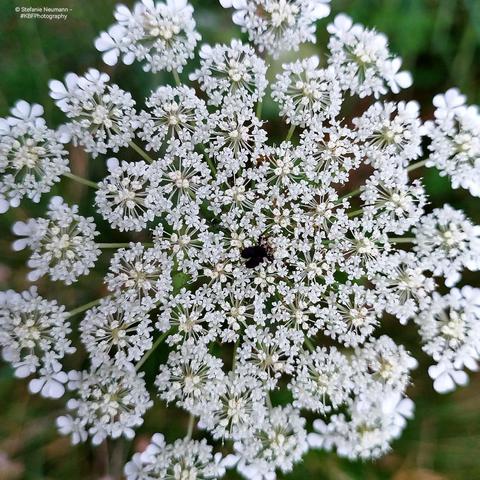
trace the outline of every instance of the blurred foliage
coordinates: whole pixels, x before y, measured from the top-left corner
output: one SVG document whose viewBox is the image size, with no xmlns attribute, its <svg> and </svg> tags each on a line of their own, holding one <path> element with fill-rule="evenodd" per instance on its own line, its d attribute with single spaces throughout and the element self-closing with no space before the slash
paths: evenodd
<svg viewBox="0 0 480 480">
<path fill-rule="evenodd" d="M 172 81 L 168 74 L 144 74 L 139 65 L 107 67 L 93 47 L 93 39 L 113 22 L 112 12 L 117 0 L 0 0 L 0 116 L 4 116 L 15 100 L 21 98 L 44 105 L 48 122 L 56 126 L 64 120 L 48 97 L 48 79 L 61 78 L 69 71 L 81 73 L 91 66 L 107 71 L 121 87 L 131 91 L 139 103 L 157 85 Z M 280 478 L 330 480 L 480 480 L 480 377 L 473 375 L 471 386 L 446 396 L 435 395 L 425 372 L 429 361 L 419 350 L 414 330 L 391 325 L 390 332 L 410 348 L 421 361 L 410 394 L 416 403 L 416 417 L 409 425 L 401 439 L 394 443 L 392 453 L 377 462 L 349 462 L 327 453 L 312 451 L 292 473 Z M 356 20 L 388 34 L 392 50 L 403 56 L 405 67 L 414 73 L 414 87 L 401 94 L 406 99 L 417 99 L 421 104 L 426 119 L 432 114 L 431 97 L 453 86 L 460 87 L 472 103 L 480 103 L 480 0 L 333 0 L 333 13 L 345 11 Z M 62 410 L 62 402 L 46 401 L 28 394 L 25 381 L 14 380 L 9 366 L 0 363 L 0 480 L 80 480 L 95 480 L 118 477 L 121 464 L 136 449 L 141 449 L 152 433 L 162 430 L 169 440 L 181 436 L 186 432 L 187 417 L 180 411 L 166 410 L 160 403 L 149 412 L 133 446 L 117 441 L 93 450 L 89 445 L 70 447 L 68 439 L 60 438 L 55 430 L 54 419 Z M 0 288 L 26 289 L 25 253 L 12 254 L 10 227 L 14 220 L 39 215 L 45 210 L 46 196 L 39 205 L 24 201 L 21 207 L 0 217 Z M 39 292 L 48 297 L 61 299 L 70 308 L 105 294 L 100 280 L 108 265 L 108 255 L 103 255 L 94 275 L 71 288 L 39 282 Z M 194 0 L 197 22 L 205 42 L 222 42 L 240 34 L 216 0 Z M 432 170 L 424 173 L 433 206 L 447 202 L 466 211 L 473 220 L 480 224 L 480 201 L 472 199 L 463 191 L 452 191 L 448 181 Z M 67 7 L 71 9 L 66 21 L 20 19 L 15 7 Z M 71 149 L 72 169 L 77 174 L 99 179 L 106 171 L 101 159 L 90 161 L 80 149 Z M 68 199 L 80 203 L 83 215 L 94 215 L 94 210 L 85 187 L 65 181 L 51 193 L 67 194 Z M 317 54 L 324 56 L 327 38 L 325 27 L 329 19 L 319 21 L 318 46 L 305 46 L 299 55 Z M 166 353 L 159 350 L 146 364 L 147 380 L 154 378 L 156 365 Z M 279 121 L 274 119 L 275 107 L 266 103 L 263 117 L 271 120 L 269 130 L 273 137 Z M 112 234 L 97 216 L 102 241 L 112 241 Z M 85 357 L 78 355 L 71 359 L 71 367 L 80 368 Z M 272 76 L 279 67 L 278 61 L 271 70 Z M 115 241 L 125 241 L 117 232 Z M 469 283 L 479 283 L 473 276 Z"/>
</svg>

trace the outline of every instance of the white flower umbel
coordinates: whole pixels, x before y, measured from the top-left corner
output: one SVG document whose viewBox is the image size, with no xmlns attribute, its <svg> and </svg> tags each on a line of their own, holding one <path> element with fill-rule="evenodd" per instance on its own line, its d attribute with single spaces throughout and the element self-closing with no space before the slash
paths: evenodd
<svg viewBox="0 0 480 480">
<path fill-rule="evenodd" d="M 66 74 L 65 83 L 55 80 L 49 82 L 50 96 L 70 120 L 63 128 L 64 135 L 71 138 L 74 143 L 82 146 L 95 157 L 99 154 L 105 154 L 109 149 L 116 153 L 120 147 L 126 146 L 133 137 L 137 121 L 134 107 L 135 103 L 130 93 L 123 91 L 116 84 L 108 85 L 109 76 L 94 69 L 90 69 L 84 76 L 79 76 L 73 73 Z"/>
<path fill-rule="evenodd" d="M 283 50 L 298 50 L 300 44 L 307 42 L 314 42 L 316 29 L 315 22 L 319 19 L 326 17 L 330 13 L 329 0 L 229 0 L 220 0 L 221 5 L 225 8 L 233 7 L 236 11 L 232 16 L 233 21 L 248 33 L 250 41 L 256 44 L 260 51 L 266 51 L 274 56 L 278 56 Z"/>
<path fill-rule="evenodd" d="M 106 297 L 99 305 L 87 311 L 85 317 L 80 324 L 81 339 L 90 356 L 92 363 L 95 367 L 107 363 L 113 363 L 124 368 L 126 364 L 139 361 L 143 353 L 152 347 L 151 322 L 147 309 L 134 301 L 122 298 L 110 298 Z"/>
<path fill-rule="evenodd" d="M 329 64 L 334 67 L 342 88 L 362 97 L 373 95 L 377 97 L 384 94 L 389 90 L 398 93 L 401 88 L 408 88 L 412 83 L 411 75 L 406 71 L 399 72 L 401 65 L 401 59 L 392 55 L 388 49 L 388 42 L 386 36 L 373 30 L 365 29 L 361 24 L 353 24 L 352 19 L 346 15 L 342 14 L 336 16 L 333 23 L 328 26 L 328 31 L 331 35 L 329 46 L 330 53 Z"/>
<path fill-rule="evenodd" d="M 208 103 L 214 105 L 219 106 L 225 97 L 232 95 L 239 96 L 247 103 L 261 100 L 268 83 L 266 79 L 267 67 L 264 60 L 257 56 L 254 49 L 250 45 L 245 45 L 237 40 L 232 40 L 231 45 L 217 45 L 213 46 L 203 45 L 199 53 L 201 61 L 200 68 L 190 75 L 190 79 L 198 81 L 200 87 L 208 96 Z"/>
<path fill-rule="evenodd" d="M 13 232 L 22 238 L 14 242 L 14 250 L 21 250 L 28 246 L 32 251 L 28 264 L 32 271 L 28 274 L 29 281 L 34 281 L 44 275 L 48 274 L 52 280 L 61 280 L 68 285 L 76 281 L 79 276 L 86 275 L 95 264 L 100 252 L 93 239 L 98 235 L 92 218 L 86 218 L 79 215 L 77 206 L 70 207 L 64 203 L 62 197 L 53 197 L 48 207 L 48 218 L 31 219 L 26 222 L 18 222 L 14 224 Z"/>
<path fill-rule="evenodd" d="M 304 453 L 308 450 L 307 437 L 305 429 L 305 419 L 299 416 L 299 412 L 290 407 L 277 407 L 269 411 L 267 420 L 262 427 L 256 434 L 254 438 L 246 441 L 235 442 L 235 455 L 239 457 L 237 469 L 246 479 L 276 478 L 275 471 L 277 469 L 284 473 L 290 472 L 295 464 L 300 461 Z"/>
<path fill-rule="evenodd" d="M 141 126 L 138 136 L 146 142 L 147 148 L 156 151 L 160 150 L 163 145 L 176 138 L 183 142 L 201 143 L 206 141 L 208 137 L 208 132 L 206 121 L 208 114 L 204 101 L 198 98 L 194 90 L 183 85 L 176 88 L 168 86 L 161 86 L 147 99 L 146 104 L 149 110 L 140 112 L 140 122 Z"/>
<path fill-rule="evenodd" d="M 148 192 L 147 188 L 150 182 L 150 168 L 144 161 L 134 162 L 119 161 L 115 158 L 111 158 L 106 161 L 109 173 L 99 185 L 96 195 L 96 204 L 100 213 L 113 227 L 121 231 L 140 231 L 145 228 L 148 222 L 154 219 L 154 212 L 146 203 Z"/>
<path fill-rule="evenodd" d="M 37 104 L 31 105 L 20 99 L 10 111 L 12 116 L 0 119 L 0 213 L 4 213 L 10 206 L 17 207 L 21 199 L 27 197 L 38 203 L 42 194 L 48 192 L 54 183 L 59 182 L 62 174 L 69 171 L 67 153 L 60 141 L 60 135 L 47 127 L 42 116 L 44 108 Z"/>
<path fill-rule="evenodd" d="M 0 121 L 0 171 L 9 173 L 0 182 L 0 208 L 17 205 L 23 196 L 36 200 L 63 174 L 97 190 L 87 191 L 79 208 L 54 196 L 45 217 L 14 224 L 15 249 L 32 248 L 30 281 L 45 276 L 71 284 L 90 272 L 102 251 L 97 273 L 78 283 L 73 293 L 82 298 L 84 288 L 109 294 L 66 312 L 54 301 L 42 300 L 34 290 L 20 294 L 10 291 L 0 293 L 0 346 L 18 376 L 32 375 L 29 391 L 56 398 L 66 394 L 68 412 L 57 419 L 58 429 L 77 443 L 91 438 L 94 444 L 122 436 L 132 440 L 154 398 L 166 413 L 165 420 L 188 425 L 185 436 L 167 444 L 161 434 L 154 435 L 146 451 L 134 453 L 124 470 L 127 480 L 223 478 L 229 468 L 250 480 L 272 480 L 291 471 L 309 448 L 320 448 L 353 459 L 377 458 L 387 452 L 414 412 L 407 394 L 417 362 L 407 348 L 423 349 L 433 360 L 428 372 L 437 391 L 446 392 L 465 384 L 480 360 L 480 294 L 477 288 L 463 286 L 462 273 L 480 271 L 480 230 L 460 211 L 429 198 L 418 168 L 432 165 L 451 177 L 453 186 L 462 186 L 477 194 L 479 114 L 456 89 L 435 98 L 435 118 L 424 126 L 418 102 L 396 100 L 393 94 L 412 83 L 409 73 L 400 71 L 401 60 L 389 51 L 386 37 L 340 14 L 329 27 L 328 55 L 303 58 L 291 54 L 301 43 L 314 40 L 315 22 L 329 12 L 327 0 L 221 0 L 253 43 L 231 42 L 200 47 L 198 64 L 187 65 L 199 38 L 187 0 L 142 1 L 130 8 L 120 5 L 115 10 L 116 23 L 95 42 L 108 64 L 141 62 L 146 71 L 173 70 L 164 76 L 169 84 L 155 84 L 138 116 L 131 95 L 109 82 L 109 76 L 92 69 L 83 76 L 68 73 L 64 82 L 50 81 L 51 95 L 69 122 L 55 134 L 45 126 L 40 106 L 18 102 L 7 119 Z M 95 159 L 97 182 L 70 174 L 60 142 L 68 137 Z M 73 350 L 67 316 L 81 315 L 72 334 L 79 354 L 68 362 L 82 365 L 83 372 L 64 372 L 63 356 Z M 97 243 L 94 220 L 80 215 L 84 210 L 98 217 L 106 243 Z M 271 56 L 290 50 L 288 62 L 271 66 Z M 419 343 L 406 333 L 419 331 Z M 191 75 L 178 76 L 183 66 Z"/>
<path fill-rule="evenodd" d="M 351 378 L 353 371 L 345 355 L 333 347 L 330 349 L 318 348 L 313 352 L 303 352 L 299 357 L 295 376 L 292 380 L 290 387 L 294 398 L 294 406 L 321 413 L 329 412 L 332 408 L 336 408 L 345 402 L 351 392 L 353 385 Z"/>
<path fill-rule="evenodd" d="M 144 305 L 152 306 L 165 298 L 171 289 L 171 279 L 172 261 L 157 247 L 147 249 L 140 243 L 131 243 L 128 249 L 119 249 L 112 258 L 109 271 L 105 278 L 106 283 L 110 291 L 120 298 L 124 297 L 129 300 L 138 300 Z"/>
<path fill-rule="evenodd" d="M 11 364 L 15 370 L 15 375 L 21 378 L 27 377 L 38 372 L 40 379 L 32 380 L 31 389 L 36 392 L 42 390 L 42 395 L 57 398 L 63 394 L 64 390 L 61 379 L 64 373 L 60 371 L 61 366 L 59 362 L 66 354 L 72 354 L 75 350 L 68 338 L 71 330 L 64 307 L 58 305 L 56 301 L 49 301 L 39 296 L 36 287 L 32 287 L 27 291 L 17 293 L 11 290 L 0 292 L 0 344 L 3 358 Z M 49 386 L 45 388 L 46 380 L 41 378 L 47 376 L 49 372 L 60 381 L 53 385 L 55 378 L 51 380 Z"/>
<path fill-rule="evenodd" d="M 134 429 L 143 423 L 143 415 L 152 404 L 145 385 L 142 374 L 136 373 L 134 369 L 121 368 L 105 362 L 99 368 L 81 372 L 70 371 L 68 387 L 75 394 L 67 403 L 67 408 L 71 413 L 57 418 L 57 425 L 62 435 L 70 435 L 74 444 L 85 440 L 87 436 L 91 436 L 93 445 L 99 445 L 106 437 L 115 438 L 124 437 L 131 440 L 134 436 Z"/>
<path fill-rule="evenodd" d="M 341 103 L 341 92 L 335 71 L 329 68 L 325 69 L 319 69 L 319 57 L 311 57 L 291 64 L 283 65 L 284 73 L 277 75 L 277 82 L 272 85 L 272 97 L 280 105 L 280 113 L 286 118 L 287 122 L 293 125 L 319 125 L 322 121 L 334 119 L 340 111 Z"/>
<path fill-rule="evenodd" d="M 142 62 L 144 71 L 157 72 L 163 70 L 172 70 L 181 71 L 189 59 L 193 57 L 193 50 L 200 39 L 193 16 L 193 7 L 184 0 L 166 0 L 166 2 L 155 2 L 151 0 L 143 0 L 136 3 L 132 11 L 123 5 L 118 5 L 114 14 L 117 21 L 107 32 L 103 32 L 95 41 L 95 46 L 103 55 L 103 61 L 109 65 L 115 65 L 121 55 L 125 64 L 130 64 L 135 60 Z"/>
<path fill-rule="evenodd" d="M 203 345 L 199 345 L 190 339 L 183 343 L 179 349 L 171 352 L 166 363 L 161 366 L 155 383 L 161 398 L 168 402 L 176 400 L 177 404 L 193 414 L 198 414 L 209 408 L 209 402 L 215 401 L 217 396 L 224 391 L 224 379 L 225 375 L 222 369 L 223 363 L 221 359 L 209 354 L 207 348 Z"/>
<path fill-rule="evenodd" d="M 415 250 L 434 273 L 445 277 L 447 285 L 451 286 L 459 281 L 461 272 L 465 269 L 476 271 L 480 269 L 480 226 L 473 225 L 466 217 L 462 211 L 454 209 L 446 204 L 443 208 L 435 210 L 422 218 L 420 223 L 414 230 L 416 235 L 415 240 L 416 244 Z"/>
<path fill-rule="evenodd" d="M 126 480 L 157 479 L 191 479 L 204 480 L 223 477 L 225 469 L 221 464 L 221 454 L 213 455 L 211 446 L 207 444 L 206 440 L 198 441 L 187 439 L 178 440 L 171 444 L 166 444 L 163 435 L 155 434 L 147 448 L 139 457 L 135 458 L 125 466 Z"/>
<path fill-rule="evenodd" d="M 415 320 L 420 327 L 420 333 L 424 344 L 423 349 L 438 363 L 429 369 L 429 374 L 434 380 L 434 389 L 442 393 L 454 390 L 457 384 L 464 385 L 468 379 L 464 369 L 477 371 L 480 357 L 480 290 L 465 285 L 461 290 L 454 288 L 446 296 L 434 295 L 431 306 L 427 309 Z"/>
<path fill-rule="evenodd" d="M 439 168 L 441 174 L 450 177 L 453 189 L 461 187 L 469 190 L 472 195 L 480 197 L 480 113 L 478 107 L 474 106 L 466 107 L 465 98 L 457 89 L 450 89 L 443 95 L 434 96 L 433 103 L 436 108 L 435 113 L 435 120 L 426 123 L 427 133 L 432 141 L 429 147 L 431 154 L 427 161 L 427 166 Z"/>
</svg>

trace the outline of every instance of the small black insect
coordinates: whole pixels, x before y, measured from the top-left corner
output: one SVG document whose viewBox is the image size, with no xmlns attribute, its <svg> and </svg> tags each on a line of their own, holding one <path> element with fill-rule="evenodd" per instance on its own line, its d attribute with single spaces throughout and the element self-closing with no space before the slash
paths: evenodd
<svg viewBox="0 0 480 480">
<path fill-rule="evenodd" d="M 260 239 L 257 245 L 252 246 L 244 248 L 241 253 L 242 258 L 247 259 L 244 265 L 248 268 L 254 268 L 261 264 L 265 259 L 271 261 L 273 260 L 272 249 L 264 239 Z"/>
</svg>

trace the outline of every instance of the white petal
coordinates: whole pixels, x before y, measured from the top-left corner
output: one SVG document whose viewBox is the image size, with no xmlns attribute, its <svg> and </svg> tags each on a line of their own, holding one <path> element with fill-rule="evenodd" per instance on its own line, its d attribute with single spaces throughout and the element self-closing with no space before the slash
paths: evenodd
<svg viewBox="0 0 480 480">
<path fill-rule="evenodd" d="M 107 65 L 112 66 L 116 64 L 118 60 L 119 53 L 119 49 L 115 48 L 103 54 L 102 57 L 103 60 Z"/>
<path fill-rule="evenodd" d="M 313 448 L 322 448 L 324 443 L 324 437 L 316 433 L 309 433 L 307 437 L 307 441 L 309 446 Z"/>
<path fill-rule="evenodd" d="M 446 393 L 455 389 L 455 384 L 451 377 L 447 373 L 443 373 L 435 380 L 433 386 L 436 391 L 440 393 Z"/>
<path fill-rule="evenodd" d="M 43 387 L 45 383 L 45 380 L 42 378 L 38 379 L 32 379 L 29 383 L 29 390 L 33 393 L 35 394 L 39 392 Z"/>
<path fill-rule="evenodd" d="M 60 383 L 54 380 L 50 380 L 45 383 L 44 389 L 43 387 L 42 392 L 42 394 L 44 397 L 56 399 L 61 398 L 65 392 L 65 390 L 64 386 Z"/>
<path fill-rule="evenodd" d="M 9 208 L 10 207 L 10 203 L 3 198 L 0 198 L 0 214 L 5 213 Z"/>
<path fill-rule="evenodd" d="M 408 88 L 412 85 L 413 81 L 411 74 L 407 71 L 402 71 L 404 72 L 400 72 L 395 75 L 395 80 L 398 85 L 402 88 Z"/>
</svg>

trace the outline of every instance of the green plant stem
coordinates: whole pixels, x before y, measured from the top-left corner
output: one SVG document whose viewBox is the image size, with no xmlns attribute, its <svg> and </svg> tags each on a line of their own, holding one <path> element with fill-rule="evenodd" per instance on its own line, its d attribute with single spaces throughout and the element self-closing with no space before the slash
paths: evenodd
<svg viewBox="0 0 480 480">
<path fill-rule="evenodd" d="M 415 243 L 415 238 L 413 237 L 402 237 L 404 238 L 398 237 L 391 237 L 393 238 L 389 238 L 389 242 L 394 243 Z"/>
<path fill-rule="evenodd" d="M 178 86 L 182 85 L 182 83 L 180 79 L 177 71 L 176 70 L 172 70 L 172 72 L 176 85 Z"/>
<path fill-rule="evenodd" d="M 153 163 L 154 161 L 144 150 L 132 141 L 130 141 L 129 144 L 129 146 L 137 152 L 143 159 L 149 163 Z"/>
<path fill-rule="evenodd" d="M 204 147 L 201 143 L 199 146 L 200 150 L 201 149 L 205 159 L 213 175 L 216 176 L 216 168 L 212 160 L 206 152 Z"/>
<path fill-rule="evenodd" d="M 292 137 L 296 127 L 295 125 L 291 125 L 288 132 L 286 137 L 286 141 L 289 141 Z"/>
<path fill-rule="evenodd" d="M 349 212 L 347 216 L 349 217 L 347 218 L 351 218 L 359 215 L 363 213 L 363 209 L 358 209 L 358 210 L 351 212 Z"/>
<path fill-rule="evenodd" d="M 263 101 L 261 100 L 257 103 L 256 114 L 257 118 L 261 118 L 263 106 Z"/>
<path fill-rule="evenodd" d="M 345 199 L 350 198 L 359 194 L 364 190 L 364 187 L 360 187 L 355 190 L 346 194 L 338 199 L 339 205 L 341 204 L 341 200 L 342 201 Z"/>
<path fill-rule="evenodd" d="M 315 351 L 315 348 L 309 338 L 305 337 L 304 341 L 305 343 L 305 344 L 310 351 L 313 352 Z"/>
<path fill-rule="evenodd" d="M 414 170 L 422 167 L 426 165 L 427 161 L 428 160 L 423 160 L 412 164 L 407 168 L 407 172 L 410 172 Z"/>
<path fill-rule="evenodd" d="M 84 178 L 76 175 L 70 172 L 66 172 L 62 174 L 64 175 L 64 176 L 77 182 L 95 189 L 98 189 L 99 187 L 97 183 Z"/>
<path fill-rule="evenodd" d="M 100 298 L 80 306 L 72 310 L 67 313 L 68 317 L 71 317 L 83 312 L 97 305 L 101 302 L 103 298 Z"/>
<path fill-rule="evenodd" d="M 187 439 L 191 439 L 192 436 L 195 423 L 195 416 L 191 414 L 190 414 L 188 426 L 187 435 L 186 434 Z"/>
<path fill-rule="evenodd" d="M 171 330 L 168 330 L 159 336 L 153 344 L 149 351 L 145 353 L 143 357 L 139 360 L 135 367 L 135 370 L 138 371 L 143 365 L 150 356 L 163 341 L 166 337 L 170 334 Z"/>
</svg>

